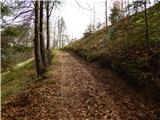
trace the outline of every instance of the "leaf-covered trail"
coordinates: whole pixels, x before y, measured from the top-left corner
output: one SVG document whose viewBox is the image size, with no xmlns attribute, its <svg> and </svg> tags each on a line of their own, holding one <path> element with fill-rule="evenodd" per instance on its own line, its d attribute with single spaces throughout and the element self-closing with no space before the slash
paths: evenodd
<svg viewBox="0 0 160 120">
<path fill-rule="evenodd" d="M 123 79 L 122 79 L 108 69 L 103 69 L 96 66 L 88 63 L 68 53 L 62 52 L 58 52 L 58 61 L 57 65 L 51 66 L 51 70 L 48 79 L 31 85 L 28 89 L 18 96 L 15 97 L 5 105 L 2 109 L 2 118 L 7 120 L 8 119 L 23 119 L 32 120 L 30 119 L 39 120 L 84 120 L 128 120 L 158 120 L 159 116 L 159 108 L 154 111 L 151 105 L 147 104 L 140 95 L 139 95 L 132 89 L 125 84 Z"/>
<path fill-rule="evenodd" d="M 105 90 L 103 85 L 102 83 L 97 81 L 96 79 L 88 69 L 85 68 L 89 66 L 87 66 L 78 60 L 74 57 L 67 53 L 59 53 L 59 58 L 61 66 L 59 70 L 56 72 L 60 73 L 60 77 L 59 81 L 60 87 L 59 92 L 60 96 L 58 96 L 58 101 L 61 101 L 58 107 L 61 111 L 56 111 L 56 113 L 59 119 L 62 118 L 66 119 L 66 118 L 70 119 L 74 118 L 75 119 L 80 119 L 87 118 L 85 119 L 104 118 L 112 118 L 117 120 L 120 119 L 119 114 L 118 116 L 118 111 L 112 99 Z"/>
</svg>

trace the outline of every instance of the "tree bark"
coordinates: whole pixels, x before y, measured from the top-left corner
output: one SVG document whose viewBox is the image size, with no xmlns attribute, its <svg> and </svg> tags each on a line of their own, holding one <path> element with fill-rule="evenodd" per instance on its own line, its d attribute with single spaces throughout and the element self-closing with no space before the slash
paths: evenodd
<svg viewBox="0 0 160 120">
<path fill-rule="evenodd" d="M 47 51 L 49 49 L 50 45 L 50 40 L 49 31 L 50 33 L 49 28 L 49 1 L 45 2 L 47 3 L 46 8 L 47 22 Z"/>
<path fill-rule="evenodd" d="M 43 70 L 45 73 L 47 66 L 47 59 L 45 46 L 44 42 L 43 33 L 43 1 L 40 1 L 40 45 L 42 60 Z"/>
<path fill-rule="evenodd" d="M 49 1 L 46 1 L 46 9 L 47 23 L 47 46 L 46 44 L 47 48 L 46 47 L 47 51 L 47 55 L 48 61 L 49 66 L 51 63 L 51 58 L 52 60 L 51 56 L 50 45 L 50 35 L 49 24 L 50 26 L 49 21 L 49 16 L 50 18 L 49 13 Z"/>
<path fill-rule="evenodd" d="M 105 2 L 105 18 L 106 16 L 105 20 L 106 24 L 106 29 L 108 26 L 108 10 L 107 12 L 108 9 L 107 4 L 107 0 Z"/>
<path fill-rule="evenodd" d="M 145 8 L 145 30 L 146 36 L 145 34 L 146 39 L 147 47 L 149 43 L 149 39 L 148 26 L 148 22 L 147 11 L 147 7 L 146 6 L 147 2 L 145 0 L 144 4 Z"/>
<path fill-rule="evenodd" d="M 40 51 L 40 47 L 39 32 L 39 1 L 35 1 L 35 36 L 33 42 L 34 40 L 34 48 L 35 58 L 36 64 L 37 76 L 41 76 L 43 74 L 42 67 L 41 55 Z"/>
</svg>

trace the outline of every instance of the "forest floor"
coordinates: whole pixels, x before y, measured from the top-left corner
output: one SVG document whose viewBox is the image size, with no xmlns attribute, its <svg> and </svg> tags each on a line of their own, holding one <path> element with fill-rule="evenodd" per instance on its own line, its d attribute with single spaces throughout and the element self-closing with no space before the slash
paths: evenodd
<svg viewBox="0 0 160 120">
<path fill-rule="evenodd" d="M 57 52 L 57 63 L 50 66 L 50 70 L 47 72 L 48 76 L 45 80 L 41 80 L 37 81 L 33 84 L 29 85 L 23 92 L 15 96 L 12 96 L 2 107 L 2 119 L 7 120 L 13 120 L 17 119 L 32 120 L 55 120 L 95 120 L 158 120 L 160 117 L 160 109 L 159 105 L 150 101 L 145 100 L 138 90 L 127 85 L 124 80 L 108 69 L 101 68 L 96 65 L 88 63 L 80 58 L 73 55 L 69 53 L 61 52 Z"/>
</svg>

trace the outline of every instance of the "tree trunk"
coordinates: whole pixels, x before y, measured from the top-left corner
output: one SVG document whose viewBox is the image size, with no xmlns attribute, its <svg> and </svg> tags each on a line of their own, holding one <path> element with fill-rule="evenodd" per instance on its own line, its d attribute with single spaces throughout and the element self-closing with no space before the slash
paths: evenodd
<svg viewBox="0 0 160 120">
<path fill-rule="evenodd" d="M 40 45 L 39 34 L 38 36 L 39 32 L 39 9 L 38 11 L 39 7 L 39 1 L 35 1 L 35 36 L 33 42 L 34 40 L 34 48 L 35 58 L 36 64 L 37 76 L 41 76 L 43 74 L 42 67 L 41 55 L 40 50 Z"/>
<path fill-rule="evenodd" d="M 51 58 L 52 60 L 51 56 L 50 45 L 50 36 L 49 23 L 49 16 L 50 18 L 49 13 L 49 1 L 47 1 L 46 11 L 47 21 L 47 53 L 48 63 L 50 66 L 51 63 Z"/>
<path fill-rule="evenodd" d="M 50 40 L 49 31 L 50 33 L 49 28 L 49 1 L 47 1 L 46 11 L 47 19 L 47 51 L 49 49 L 50 45 Z"/>
<path fill-rule="evenodd" d="M 144 4 L 145 8 L 145 30 L 146 36 L 145 34 L 146 39 L 147 47 L 148 45 L 149 39 L 148 26 L 148 22 L 147 11 L 147 7 L 146 6 L 147 2 L 145 0 Z"/>
<path fill-rule="evenodd" d="M 43 1 L 40 1 L 40 46 L 42 59 L 42 63 L 44 72 L 46 71 L 47 65 L 47 59 L 45 46 L 44 42 L 43 33 Z"/>
<path fill-rule="evenodd" d="M 107 0 L 105 2 L 105 17 L 106 29 L 108 26 L 108 9 L 107 4 Z"/>
</svg>

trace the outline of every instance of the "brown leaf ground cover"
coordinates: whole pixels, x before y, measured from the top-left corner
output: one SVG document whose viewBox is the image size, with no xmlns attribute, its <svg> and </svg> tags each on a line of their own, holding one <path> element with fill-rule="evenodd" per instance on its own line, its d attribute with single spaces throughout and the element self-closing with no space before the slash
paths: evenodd
<svg viewBox="0 0 160 120">
<path fill-rule="evenodd" d="M 152 103 L 144 99 L 142 94 L 127 85 L 124 80 L 111 71 L 107 69 L 102 69 L 95 65 L 86 62 L 75 56 L 68 53 L 62 52 L 58 52 L 58 60 L 59 62 L 55 65 L 51 65 L 49 73 L 47 79 L 38 81 L 33 84 L 29 85 L 24 91 L 17 95 L 10 98 L 2 107 L 2 119 L 5 120 L 68 120 L 158 120 L 160 117 L 160 104 Z"/>
</svg>

